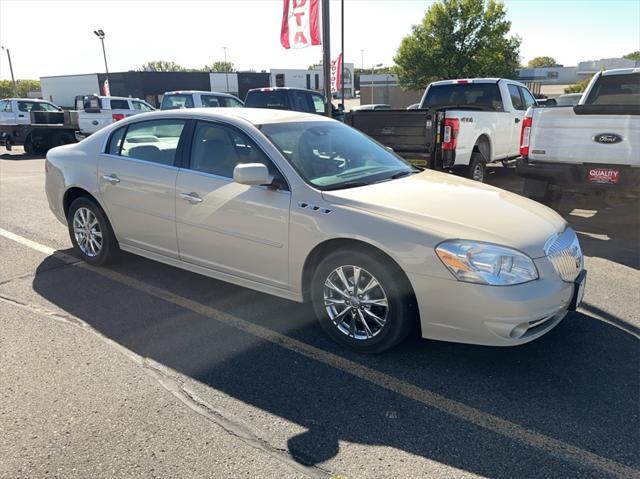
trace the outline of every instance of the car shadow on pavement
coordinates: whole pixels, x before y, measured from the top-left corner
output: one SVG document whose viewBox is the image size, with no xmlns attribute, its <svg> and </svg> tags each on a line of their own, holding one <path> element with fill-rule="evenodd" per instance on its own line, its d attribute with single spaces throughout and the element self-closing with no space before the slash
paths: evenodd
<svg viewBox="0 0 640 479">
<path fill-rule="evenodd" d="M 15 152 L 11 153 L 8 152 L 0 154 L 0 160 L 20 161 L 23 160 L 36 160 L 36 159 L 40 160 L 44 159 L 45 154 L 28 154 L 23 152 L 21 153 Z"/>
<path fill-rule="evenodd" d="M 624 465 L 639 468 L 637 448 L 640 439 L 637 409 L 639 387 L 637 369 L 639 354 L 637 338 L 615 326 L 587 314 L 573 313 L 546 336 L 532 343 L 514 348 L 494 348 L 412 339 L 384 355 L 364 356 L 339 348 L 326 337 L 317 324 L 309 307 L 128 255 L 110 269 L 213 308 L 213 317 L 201 315 L 79 267 L 47 268 L 53 256 L 40 263 L 32 286 L 40 296 L 92 326 L 109 339 L 251 406 L 303 427 L 307 431 L 286 438 L 290 455 L 303 464 L 318 465 L 335 458 L 337 462 L 322 466 L 339 469 L 342 461 L 366 464 L 361 476 L 398 477 L 423 475 L 406 453 L 391 463 L 389 451 L 372 448 L 356 456 L 340 450 L 343 442 L 386 447 L 489 477 L 602 477 L 606 475 L 577 461 L 571 462 L 526 445 L 373 384 L 343 371 L 233 328 L 213 318 L 231 317 L 260 325 L 418 387 L 483 411 Z M 269 433 L 276 438 L 283 428 L 278 427 Z M 215 404 L 216 394 L 203 398 Z"/>
</svg>

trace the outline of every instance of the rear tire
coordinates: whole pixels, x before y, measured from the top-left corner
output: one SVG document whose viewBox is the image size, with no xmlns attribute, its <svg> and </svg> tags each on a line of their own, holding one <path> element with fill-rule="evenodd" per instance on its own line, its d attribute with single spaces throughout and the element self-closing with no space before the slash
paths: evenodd
<svg viewBox="0 0 640 479">
<path fill-rule="evenodd" d="M 28 137 L 23 146 L 24 150 L 26 154 L 31 155 L 35 153 L 34 149 L 33 144 L 30 137 Z"/>
<path fill-rule="evenodd" d="M 105 265 L 114 260 L 119 252 L 119 247 L 111 226 L 101 207 L 88 197 L 79 197 L 73 201 L 69 209 L 67 220 L 70 237 L 75 248 L 81 259 L 90 264 L 97 266 Z"/>
<path fill-rule="evenodd" d="M 472 152 L 471 159 L 468 167 L 468 171 L 467 175 L 470 179 L 484 183 L 486 179 L 486 163 L 481 153 L 477 152 Z"/>
<path fill-rule="evenodd" d="M 388 350 L 403 341 L 417 323 L 417 306 L 412 289 L 402 270 L 393 262 L 382 256 L 349 249 L 333 252 L 323 259 L 314 272 L 310 289 L 314 311 L 324 331 L 337 343 L 359 352 L 375 354 Z"/>
</svg>

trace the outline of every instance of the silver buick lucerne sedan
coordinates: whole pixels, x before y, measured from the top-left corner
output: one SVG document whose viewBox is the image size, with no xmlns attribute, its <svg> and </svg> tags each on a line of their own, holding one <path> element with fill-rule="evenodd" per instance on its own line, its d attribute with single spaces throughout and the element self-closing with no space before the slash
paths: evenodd
<svg viewBox="0 0 640 479">
<path fill-rule="evenodd" d="M 502 190 L 442 173 L 419 170 L 358 131 L 336 121 L 314 115 L 264 109 L 194 109 L 143 114 L 117 122 L 77 144 L 54 148 L 47 156 L 46 192 L 52 212 L 68 227 L 73 244 L 85 262 L 103 266 L 121 250 L 294 301 L 310 301 L 323 329 L 337 342 L 363 352 L 380 352 L 399 343 L 418 325 L 424 338 L 498 346 L 518 345 L 536 339 L 557 325 L 581 301 L 585 282 L 583 256 L 575 233 L 558 214 L 542 205 Z"/>
</svg>

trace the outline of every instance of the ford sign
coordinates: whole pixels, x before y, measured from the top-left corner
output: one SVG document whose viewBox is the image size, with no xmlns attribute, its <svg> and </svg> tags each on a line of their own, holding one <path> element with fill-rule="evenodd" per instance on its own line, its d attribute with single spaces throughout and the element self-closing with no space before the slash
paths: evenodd
<svg viewBox="0 0 640 479">
<path fill-rule="evenodd" d="M 593 139 L 596 142 L 604 144 L 613 144 L 621 142 L 623 140 L 621 136 L 611 133 L 602 133 L 594 136 Z"/>
</svg>

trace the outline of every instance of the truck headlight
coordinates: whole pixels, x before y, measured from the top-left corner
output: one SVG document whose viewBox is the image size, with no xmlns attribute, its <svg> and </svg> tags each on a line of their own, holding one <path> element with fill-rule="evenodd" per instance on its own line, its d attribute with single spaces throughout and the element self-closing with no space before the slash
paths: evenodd
<svg viewBox="0 0 640 479">
<path fill-rule="evenodd" d="M 491 244 L 464 240 L 450 240 L 440 243 L 435 250 L 438 256 L 444 264 L 459 281 L 490 285 L 516 285 L 534 280 L 539 277 L 535 265 L 530 257 L 514 249 Z"/>
</svg>

